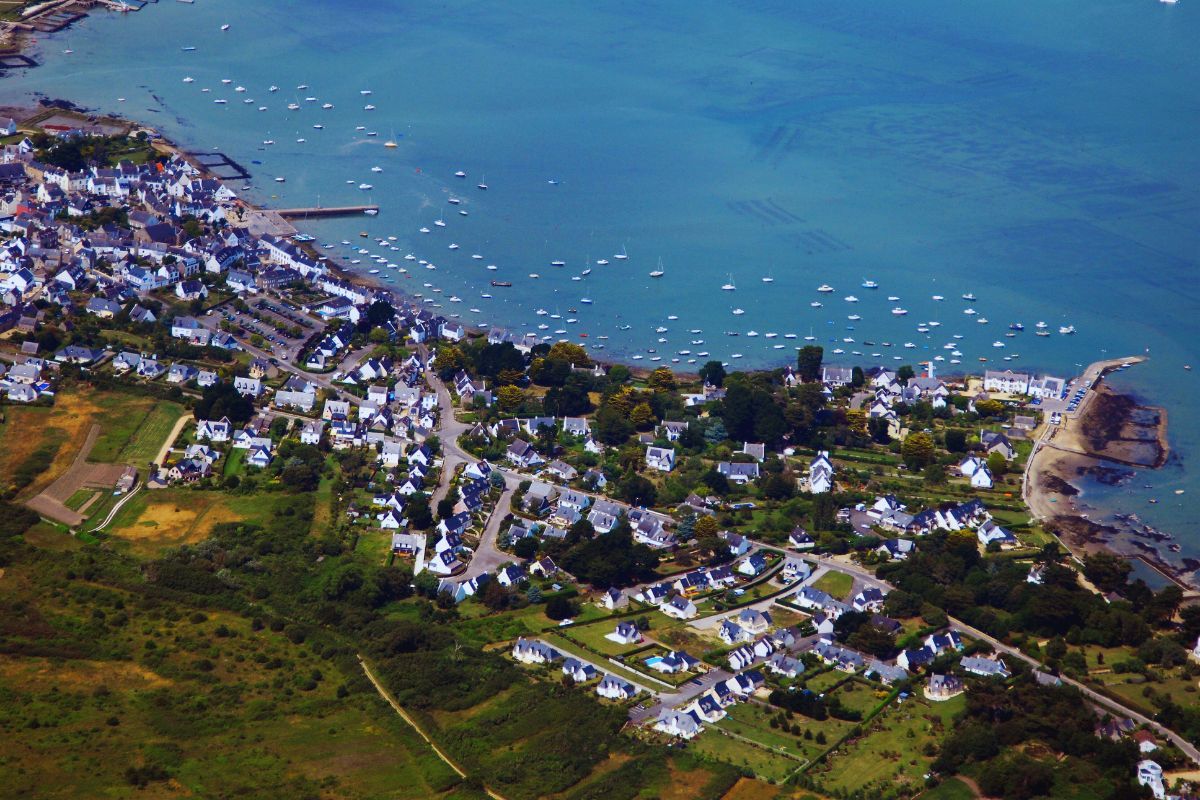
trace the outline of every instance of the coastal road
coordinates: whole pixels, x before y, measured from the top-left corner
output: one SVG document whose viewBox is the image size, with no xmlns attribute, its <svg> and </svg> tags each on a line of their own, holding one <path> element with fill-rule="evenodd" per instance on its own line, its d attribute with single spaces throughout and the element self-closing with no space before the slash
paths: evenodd
<svg viewBox="0 0 1200 800">
<path fill-rule="evenodd" d="M 1200 765 L 1200 750 L 1181 736 L 1152 719 L 1110 698 L 1067 676 L 1059 675 L 1060 681 L 1081 691 L 1086 697 L 1102 707 L 1130 718 L 1141 724 L 1151 728 L 1170 741 L 1185 755 L 1195 763 Z M 950 627 L 959 632 L 985 642 L 992 646 L 996 651 L 1021 660 L 1038 669 L 1043 668 L 1040 662 L 1017 649 L 1001 642 L 981 631 L 950 616 Z"/>
<path fill-rule="evenodd" d="M 1067 676 L 1059 676 L 1063 683 L 1073 686 L 1095 703 L 1149 727 L 1171 741 L 1193 762 L 1200 765 L 1200 750 L 1181 736 L 1145 715 Z M 1002 642 L 980 630 L 953 617 L 949 617 L 949 627 L 963 634 L 987 643 L 998 653 L 1002 653 L 1018 659 L 1038 669 L 1045 669 L 1039 661 L 1017 649 Z M 789 554 L 801 557 L 813 563 L 821 564 L 847 573 L 864 584 L 887 591 L 892 591 L 894 587 L 862 568 L 851 564 L 783 548 Z"/>
</svg>

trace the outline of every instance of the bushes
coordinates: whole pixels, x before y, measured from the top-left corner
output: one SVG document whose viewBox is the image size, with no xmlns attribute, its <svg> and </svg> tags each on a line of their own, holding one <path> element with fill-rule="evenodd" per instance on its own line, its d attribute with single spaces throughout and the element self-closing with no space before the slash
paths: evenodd
<svg viewBox="0 0 1200 800">
<path fill-rule="evenodd" d="M 14 471 L 12 479 L 12 487 L 14 491 L 19 491 L 32 483 L 36 477 L 49 469 L 60 447 L 58 442 L 47 442 L 29 454 Z"/>
</svg>

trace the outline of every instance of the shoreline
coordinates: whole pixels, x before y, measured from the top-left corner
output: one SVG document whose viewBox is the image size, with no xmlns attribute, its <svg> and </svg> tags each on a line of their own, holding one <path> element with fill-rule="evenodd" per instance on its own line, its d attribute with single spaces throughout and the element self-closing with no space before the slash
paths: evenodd
<svg viewBox="0 0 1200 800">
<path fill-rule="evenodd" d="M 1081 491 L 1070 482 L 1088 472 L 1110 469 L 1115 465 L 1156 470 L 1171 454 L 1166 432 L 1167 410 L 1139 405 L 1131 398 L 1113 393 L 1111 397 L 1126 397 L 1128 409 L 1148 410 L 1157 416 L 1156 457 L 1152 465 L 1108 451 L 1122 425 L 1094 433 L 1091 438 L 1104 447 L 1088 447 L 1088 437 L 1072 430 L 1062 437 L 1057 430 L 1037 441 L 1027 464 L 1023 490 L 1025 504 L 1034 520 L 1040 520 L 1073 556 L 1099 550 L 1139 559 L 1193 593 L 1200 593 L 1200 582 L 1192 573 L 1200 569 L 1200 559 L 1186 558 L 1184 569 L 1164 560 L 1158 546 L 1172 537 L 1147 526 L 1131 513 L 1116 514 L 1121 525 L 1099 524 L 1088 519 L 1088 508 L 1076 501 Z M 152 126 L 112 117 L 149 133 L 154 150 L 166 157 L 178 156 L 202 175 L 225 184 L 237 196 L 236 203 L 244 212 L 243 224 L 256 235 L 268 233 L 291 239 L 302 231 L 275 210 L 245 199 L 229 178 L 224 178 Z M 310 256 L 324 264 L 332 278 L 389 296 L 395 307 L 441 313 L 406 290 L 352 270 L 333 255 L 322 253 L 313 242 L 295 243 Z M 36 34 L 60 31 L 87 16 L 96 6 L 50 0 L 31 19 L 63 12 L 82 12 L 53 31 L 41 31 L 22 22 L 5 22 L 0 28 L 0 51 L 25 53 Z M 1102 377 L 1122 362 L 1140 362 L 1142 357 L 1093 363 L 1084 374 L 1097 370 L 1084 407 L 1072 422 L 1084 420 L 1095 396 L 1105 391 Z M 37 110 L 56 108 L 87 117 L 100 115 L 67 101 L 31 94 L 37 98 Z M 600 358 L 588 351 L 592 362 L 603 365 L 623 364 L 637 377 L 649 375 L 655 367 L 635 365 L 611 356 Z M 486 335 L 492 325 L 470 324 L 455 315 L 451 316 L 472 336 Z M 678 376 L 696 375 L 663 363 Z M 1046 451 L 1055 450 L 1053 459 Z M 1063 429 L 1071 427 L 1065 419 Z"/>
<path fill-rule="evenodd" d="M 1024 500 L 1031 514 L 1076 560 L 1092 553 L 1104 552 L 1139 561 L 1192 596 L 1200 596 L 1200 558 L 1179 555 L 1183 564 L 1171 563 L 1166 554 L 1180 552 L 1171 534 L 1146 525 L 1134 511 L 1124 511 L 1098 521 L 1091 516 L 1095 509 L 1087 505 L 1085 492 L 1077 484 L 1086 477 L 1115 486 L 1131 478 L 1134 470 L 1156 470 L 1164 466 L 1171 452 L 1167 435 L 1167 414 L 1162 408 L 1141 405 L 1133 396 L 1118 394 L 1104 383 L 1104 377 L 1121 363 L 1137 363 L 1143 358 L 1093 363 L 1084 374 L 1096 371 L 1087 400 L 1076 416 L 1064 417 L 1061 425 L 1048 429 L 1036 443 L 1026 468 Z M 1147 412 L 1154 422 L 1154 459 L 1145 458 L 1150 439 L 1124 436 L 1130 428 L 1145 429 L 1151 425 L 1135 421 L 1138 412 Z"/>
</svg>

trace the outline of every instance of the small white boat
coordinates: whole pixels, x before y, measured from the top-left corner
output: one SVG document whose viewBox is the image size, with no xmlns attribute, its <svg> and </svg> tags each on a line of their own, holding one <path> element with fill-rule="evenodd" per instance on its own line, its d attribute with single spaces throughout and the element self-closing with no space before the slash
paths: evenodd
<svg viewBox="0 0 1200 800">
<path fill-rule="evenodd" d="M 736 316 L 743 315 L 745 313 L 744 309 L 737 308 L 732 309 L 732 314 Z"/>
<path fill-rule="evenodd" d="M 944 297 L 940 295 L 933 295 L 932 298 L 935 301 L 943 301 Z"/>
<path fill-rule="evenodd" d="M 374 166 L 371 168 L 371 172 L 375 173 L 379 173 L 384 172 L 382 168 L 378 166 Z"/>
<path fill-rule="evenodd" d="M 736 291 L 736 284 L 735 286 L 731 273 L 728 278 L 728 282 L 720 287 L 724 291 Z"/>
<path fill-rule="evenodd" d="M 891 310 L 891 314 L 898 316 L 903 316 L 908 314 L 908 311 L 905 309 L 900 307 L 896 307 Z"/>
<path fill-rule="evenodd" d="M 186 77 L 181 81 L 187 84 L 193 83 L 195 79 L 193 77 L 187 76 L 189 77 Z"/>
<path fill-rule="evenodd" d="M 812 301 L 811 303 L 810 301 L 810 306 L 814 308 L 821 308 L 823 304 L 818 301 Z"/>
<path fill-rule="evenodd" d="M 613 255 L 613 257 L 618 260 L 627 260 L 628 257 L 625 246 L 623 246 L 621 253 Z"/>
<path fill-rule="evenodd" d="M 364 106 L 364 110 L 367 111 L 371 111 L 375 110 L 375 106 L 370 104 Z"/>
<path fill-rule="evenodd" d="M 1072 335 L 1077 331 L 1073 325 L 1068 325 L 1066 326 L 1060 326 L 1059 333 L 1065 335 Z"/>
<path fill-rule="evenodd" d="M 276 177 L 275 180 L 277 182 L 282 183 L 286 181 L 286 178 L 282 176 L 278 177 Z"/>
<path fill-rule="evenodd" d="M 361 183 L 358 185 L 358 189 L 363 190 L 369 190 L 373 189 L 373 185 L 366 183 Z"/>
<path fill-rule="evenodd" d="M 334 105 L 331 103 L 324 103 L 322 106 L 323 109 L 328 110 L 333 109 Z"/>
<path fill-rule="evenodd" d="M 221 31 L 227 31 L 231 28 L 230 24 L 222 24 L 220 28 Z"/>
<path fill-rule="evenodd" d="M 864 279 L 861 285 L 863 288 L 872 289 L 878 289 L 878 283 L 872 280 L 863 278 Z"/>
<path fill-rule="evenodd" d="M 833 287 L 832 287 L 827 284 L 823 284 L 817 288 L 817 291 L 823 293 L 831 293 L 835 291 Z"/>
<path fill-rule="evenodd" d="M 272 93 L 279 91 L 279 87 L 274 85 L 273 85 L 269 87 L 268 91 Z"/>
<path fill-rule="evenodd" d="M 465 171 L 459 170 L 454 173 L 454 176 L 461 179 L 466 177 L 466 175 Z"/>
</svg>

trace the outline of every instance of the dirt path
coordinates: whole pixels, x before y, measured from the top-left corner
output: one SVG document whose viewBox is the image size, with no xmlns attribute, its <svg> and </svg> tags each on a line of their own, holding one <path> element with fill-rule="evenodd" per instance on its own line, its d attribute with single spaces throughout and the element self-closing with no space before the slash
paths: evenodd
<svg viewBox="0 0 1200 800">
<path fill-rule="evenodd" d="M 153 463 L 163 466 L 170 453 L 174 443 L 187 423 L 193 416 L 189 413 L 181 416 L 176 422 L 156 457 Z"/>
<path fill-rule="evenodd" d="M 417 723 L 398 703 L 394 698 L 378 680 L 368 664 L 360 655 L 358 657 L 366 676 L 374 686 L 380 695 L 406 723 L 412 727 L 418 734 L 432 749 L 440 759 L 454 770 L 459 777 L 466 778 L 467 774 L 431 740 Z M 484 791 L 494 800 L 506 800 L 502 796 L 485 786 Z"/>
<path fill-rule="evenodd" d="M 125 468 L 121 465 L 87 463 L 87 458 L 100 433 L 100 426 L 93 423 L 84 442 L 71 466 L 44 491 L 27 502 L 26 506 L 44 516 L 72 527 L 80 525 L 85 519 L 82 515 L 66 506 L 65 502 L 80 488 L 89 487 L 111 490 Z"/>
</svg>

